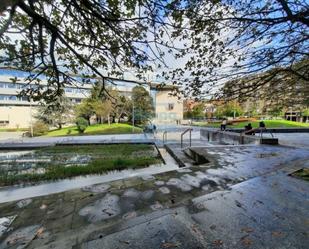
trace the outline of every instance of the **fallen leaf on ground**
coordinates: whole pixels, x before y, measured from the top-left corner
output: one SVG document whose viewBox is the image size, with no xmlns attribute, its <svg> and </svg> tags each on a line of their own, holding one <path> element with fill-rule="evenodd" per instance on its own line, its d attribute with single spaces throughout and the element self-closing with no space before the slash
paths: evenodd
<svg viewBox="0 0 309 249">
<path fill-rule="evenodd" d="M 241 231 L 243 232 L 250 233 L 254 231 L 252 228 L 248 227 L 244 228 L 242 228 Z"/>
<path fill-rule="evenodd" d="M 44 233 L 44 228 L 42 227 L 40 228 L 39 228 L 36 234 L 36 236 L 40 237 L 38 236 L 42 235 L 43 231 Z"/>
<path fill-rule="evenodd" d="M 218 246 L 219 246 L 223 245 L 223 241 L 221 240 L 214 240 L 213 243 L 213 245 Z"/>
<path fill-rule="evenodd" d="M 197 227 L 196 225 L 192 225 L 191 228 L 196 234 L 198 232 Z"/>
<path fill-rule="evenodd" d="M 284 234 L 282 232 L 278 231 L 273 231 L 272 234 L 272 236 L 277 237 L 281 236 Z"/>
<path fill-rule="evenodd" d="M 168 242 L 164 243 L 160 246 L 163 248 L 175 248 L 179 246 L 179 243 L 173 243 Z"/>
<path fill-rule="evenodd" d="M 245 237 L 241 239 L 242 244 L 246 246 L 250 246 L 252 244 L 252 240 L 247 237 Z"/>
</svg>

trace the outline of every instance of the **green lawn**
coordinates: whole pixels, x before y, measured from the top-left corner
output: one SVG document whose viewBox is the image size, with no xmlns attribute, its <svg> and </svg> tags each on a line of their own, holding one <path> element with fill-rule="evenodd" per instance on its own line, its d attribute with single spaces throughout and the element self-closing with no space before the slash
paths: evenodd
<svg viewBox="0 0 309 249">
<path fill-rule="evenodd" d="M 46 135 L 51 137 L 58 136 L 63 136 L 82 135 L 90 135 L 111 134 L 124 134 L 137 133 L 141 133 L 143 129 L 136 127 L 134 127 L 134 133 L 133 130 L 133 126 L 132 126 L 128 124 L 116 124 L 114 123 L 110 125 L 106 124 L 99 124 L 88 126 L 84 133 L 82 134 L 78 133 L 77 127 L 76 126 L 68 127 L 51 131 Z"/>
<path fill-rule="evenodd" d="M 305 127 L 309 128 L 309 123 L 305 123 L 289 121 L 285 120 L 264 120 L 264 124 L 265 123 L 267 128 L 300 128 L 302 127 L 307 128 Z M 235 123 L 232 125 L 228 125 L 227 128 L 242 128 L 250 122 L 253 128 L 257 128 L 259 126 L 259 122 L 261 121 L 246 121 L 248 122 L 243 122 Z M 197 122 L 192 124 L 199 126 L 214 127 L 220 127 L 221 123 L 210 123 L 206 124 L 202 122 Z"/>
<path fill-rule="evenodd" d="M 57 146 L 44 148 L 36 150 L 34 154 L 30 154 L 22 156 L 17 159 L 24 159 L 33 164 L 26 172 L 24 163 L 13 159 L 11 162 L 0 162 L 0 182 L 0 186 L 4 186 L 42 181 L 54 180 L 67 178 L 84 175 L 99 174 L 114 170 L 133 169 L 146 167 L 152 164 L 162 163 L 161 158 L 155 146 L 147 144 L 116 144 L 112 145 L 85 145 Z M 6 163 L 6 168 L 1 167 L 2 163 Z M 33 158 L 37 160 L 32 162 Z M 30 171 L 32 169 L 35 171 Z"/>
<path fill-rule="evenodd" d="M 17 128 L 19 129 L 15 128 L 0 128 L 0 132 L 19 132 L 28 131 L 28 128 Z"/>
</svg>

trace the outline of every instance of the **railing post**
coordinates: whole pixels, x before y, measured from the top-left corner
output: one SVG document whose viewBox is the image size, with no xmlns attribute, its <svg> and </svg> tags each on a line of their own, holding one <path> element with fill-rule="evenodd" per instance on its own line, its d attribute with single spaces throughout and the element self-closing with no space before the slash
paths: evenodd
<svg viewBox="0 0 309 249">
<path fill-rule="evenodd" d="M 183 138 L 184 134 L 188 132 L 189 130 L 189 144 L 191 148 L 192 141 L 191 143 L 192 138 L 191 135 L 192 137 L 191 133 L 193 129 L 191 128 L 189 128 L 185 130 L 181 135 L 181 148 L 183 148 Z"/>
<path fill-rule="evenodd" d="M 167 142 L 167 131 L 164 131 L 163 134 L 163 143 L 164 145 L 166 140 Z"/>
</svg>

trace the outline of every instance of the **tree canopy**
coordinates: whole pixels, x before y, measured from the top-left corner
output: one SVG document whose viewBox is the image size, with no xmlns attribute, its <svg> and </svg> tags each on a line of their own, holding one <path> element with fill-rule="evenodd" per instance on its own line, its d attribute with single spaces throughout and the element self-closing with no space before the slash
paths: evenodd
<svg viewBox="0 0 309 249">
<path fill-rule="evenodd" d="M 64 96 L 60 96 L 56 98 L 56 99 L 53 103 L 47 104 L 43 103 L 39 106 L 37 114 L 35 116 L 37 119 L 47 124 L 54 126 L 57 126 L 60 130 L 64 124 L 72 122 L 73 118 L 72 104 L 70 100 Z"/>
<path fill-rule="evenodd" d="M 228 81 L 250 76 L 251 81 L 247 84 L 239 87 L 248 95 L 254 93 L 255 88 L 266 84 L 279 74 L 288 73 L 308 83 L 309 79 L 308 73 L 309 69 L 308 53 L 309 49 L 309 2 L 300 0 L 285 1 L 281 0 L 268 1 L 264 0 L 223 0 L 219 1 L 194 1 L 193 7 L 187 10 L 187 14 L 190 24 L 190 29 L 181 32 L 193 37 L 190 45 L 184 53 L 189 54 L 190 58 L 183 69 L 176 69 L 172 72 L 178 76 L 177 80 L 183 82 L 187 91 L 191 91 L 196 95 L 213 93 L 224 85 Z M 300 60 L 304 62 L 301 66 L 295 66 Z"/>
<path fill-rule="evenodd" d="M 144 87 L 140 86 L 135 86 L 132 90 L 131 107 L 130 105 L 131 112 L 128 112 L 130 120 L 134 119 L 134 123 L 137 124 L 144 124 L 148 121 L 152 119 L 154 115 L 154 105 L 153 100 L 149 93 Z"/>
<path fill-rule="evenodd" d="M 90 77 L 97 77 L 105 86 L 109 75 L 121 77 L 126 70 L 132 71 L 141 79 L 146 72 L 154 71 L 173 83 L 184 86 L 184 92 L 193 95 L 206 95 L 219 90 L 226 81 L 249 75 L 253 86 L 241 85 L 248 94 L 254 92 L 256 85 L 264 85 L 282 72 L 287 72 L 308 83 L 309 19 L 309 2 L 301 0 L 276 0 L 272 1 L 260 0 L 194 0 L 173 0 L 169 1 L 157 0 L 109 0 L 105 1 L 87 0 L 3 0 L 0 6 L 0 64 L 8 66 L 14 66 L 33 73 L 28 77 L 28 82 L 38 86 L 25 89 L 22 93 L 36 98 L 52 99 L 63 94 L 64 86 L 75 84 L 77 79 L 71 76 L 79 74 L 86 83 Z M 42 74 L 47 77 L 47 87 L 40 84 Z M 301 60 L 305 62 L 299 67 L 294 65 Z"/>
</svg>

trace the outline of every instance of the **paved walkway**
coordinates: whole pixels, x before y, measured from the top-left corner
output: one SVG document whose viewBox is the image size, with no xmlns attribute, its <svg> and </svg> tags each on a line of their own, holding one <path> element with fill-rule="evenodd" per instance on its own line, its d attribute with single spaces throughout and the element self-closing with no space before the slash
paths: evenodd
<svg viewBox="0 0 309 249">
<path fill-rule="evenodd" d="M 25 132 L 2 132 L 1 130 L 0 135 L 0 141 L 5 140 L 10 140 L 15 139 L 13 140 L 20 139 L 22 138 L 22 134 Z"/>
<path fill-rule="evenodd" d="M 0 149 L 29 148 L 34 148 L 46 146 L 52 146 L 56 144 L 74 144 L 97 143 L 157 143 L 162 146 L 163 132 L 167 130 L 167 142 L 180 142 L 181 133 L 189 127 L 182 126 L 163 126 L 158 128 L 157 132 L 154 134 L 150 133 L 136 134 L 125 134 L 103 135 L 90 135 L 76 136 L 54 137 L 15 138 L 11 138 L 0 140 Z M 192 139 L 200 139 L 199 128 L 194 128 L 194 130 L 192 133 Z M 183 140 L 188 141 L 189 137 L 187 133 Z"/>
<path fill-rule="evenodd" d="M 184 168 L 157 174 L 138 176 L 85 187 L 55 194 L 0 204 L 0 248 L 89 248 L 93 249 L 100 248 L 108 249 L 123 248 L 181 248 L 185 249 L 208 248 L 241 248 L 298 249 L 307 248 L 309 224 L 306 219 L 309 211 L 309 183 L 287 175 L 300 168 L 309 168 L 309 150 L 277 146 L 256 146 L 222 147 L 207 149 L 210 162 L 203 165 Z"/>
<path fill-rule="evenodd" d="M 309 148 L 309 132 L 307 133 L 278 133 L 272 134 L 279 139 L 279 143 L 283 145 L 294 146 L 298 147 Z"/>
</svg>

